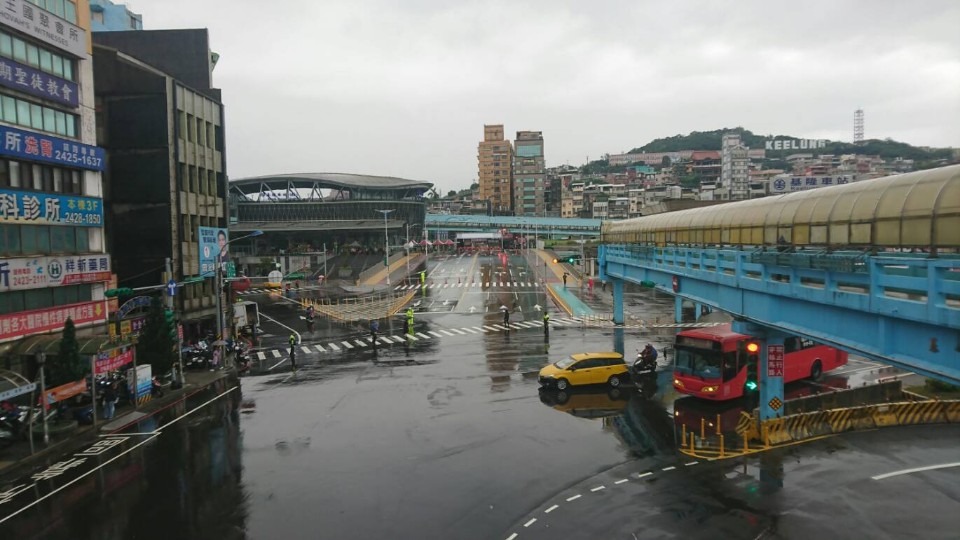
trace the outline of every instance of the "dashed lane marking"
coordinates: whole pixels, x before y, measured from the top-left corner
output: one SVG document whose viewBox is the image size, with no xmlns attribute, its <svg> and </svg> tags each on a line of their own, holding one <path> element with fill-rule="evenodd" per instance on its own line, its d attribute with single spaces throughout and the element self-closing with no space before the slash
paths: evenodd
<svg viewBox="0 0 960 540">
<path fill-rule="evenodd" d="M 568 502 L 571 502 L 580 498 L 583 495 L 577 494 L 576 495 L 569 497 L 565 500 Z"/>
<path fill-rule="evenodd" d="M 537 521 L 537 518 L 533 518 L 531 519 L 523 525 L 526 528 L 530 527 L 533 524 Z"/>
<path fill-rule="evenodd" d="M 661 470 L 665 472 L 674 470 L 677 468 L 674 466 L 670 466 L 668 467 L 662 468 Z"/>
<path fill-rule="evenodd" d="M 553 511 L 560 507 L 558 506 L 560 505 L 555 504 L 545 510 L 545 511 L 543 512 L 548 514 Z"/>
<path fill-rule="evenodd" d="M 591 489 L 591 490 L 589 491 L 594 492 L 600 491 L 605 489 L 605 486 L 601 485 Z"/>
<path fill-rule="evenodd" d="M 628 482 L 630 480 L 627 478 L 613 482 L 617 485 Z"/>
<path fill-rule="evenodd" d="M 637 475 L 637 479 L 642 478 L 649 476 L 653 474 L 653 472 L 645 472 L 647 473 L 642 473 Z"/>
<path fill-rule="evenodd" d="M 518 536 L 518 534 L 517 533 L 513 533 L 509 537 L 508 536 L 506 540 L 515 540 Z"/>
<path fill-rule="evenodd" d="M 687 467 L 696 465 L 700 462 L 695 461 L 694 462 L 690 462 L 685 464 Z"/>
</svg>

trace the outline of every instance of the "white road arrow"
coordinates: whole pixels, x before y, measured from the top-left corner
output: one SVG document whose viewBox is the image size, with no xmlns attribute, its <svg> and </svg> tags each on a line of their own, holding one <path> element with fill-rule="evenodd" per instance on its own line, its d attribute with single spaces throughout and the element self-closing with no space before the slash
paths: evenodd
<svg viewBox="0 0 960 540">
<path fill-rule="evenodd" d="M 469 310 L 470 313 L 472 313 L 476 312 L 477 308 L 475 306 L 471 306 Z"/>
<path fill-rule="evenodd" d="M 535 304 L 534 309 L 539 312 L 542 308 L 539 304 Z"/>
</svg>

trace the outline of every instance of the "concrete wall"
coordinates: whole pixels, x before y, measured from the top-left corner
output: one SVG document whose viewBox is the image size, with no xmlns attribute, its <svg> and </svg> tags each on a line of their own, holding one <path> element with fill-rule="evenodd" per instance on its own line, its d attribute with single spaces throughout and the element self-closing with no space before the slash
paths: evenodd
<svg viewBox="0 0 960 540">
<path fill-rule="evenodd" d="M 875 385 L 832 392 L 828 392 L 787 401 L 784 406 L 783 415 L 785 416 L 807 412 L 843 408 L 894 401 L 903 399 L 902 385 L 900 380 L 894 380 Z"/>
</svg>

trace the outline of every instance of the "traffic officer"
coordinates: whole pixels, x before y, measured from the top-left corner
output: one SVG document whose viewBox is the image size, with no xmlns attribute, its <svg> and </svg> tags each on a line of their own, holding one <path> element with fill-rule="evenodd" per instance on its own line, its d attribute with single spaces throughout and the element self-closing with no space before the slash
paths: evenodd
<svg viewBox="0 0 960 540">
<path fill-rule="evenodd" d="M 419 274 L 420 283 L 421 285 L 425 284 L 425 280 L 426 272 L 424 271 L 420 271 Z"/>
<path fill-rule="evenodd" d="M 548 311 L 544 309 L 543 316 L 543 325 L 545 333 L 549 333 L 549 326 L 550 316 Z"/>
<path fill-rule="evenodd" d="M 289 355 L 291 364 L 293 369 L 297 371 L 296 356 L 296 350 L 297 338 L 295 334 L 291 333 L 289 337 L 290 350 Z"/>
<path fill-rule="evenodd" d="M 414 311 L 412 307 L 408 307 L 406 311 L 407 326 L 407 330 L 408 334 L 414 334 Z"/>
</svg>

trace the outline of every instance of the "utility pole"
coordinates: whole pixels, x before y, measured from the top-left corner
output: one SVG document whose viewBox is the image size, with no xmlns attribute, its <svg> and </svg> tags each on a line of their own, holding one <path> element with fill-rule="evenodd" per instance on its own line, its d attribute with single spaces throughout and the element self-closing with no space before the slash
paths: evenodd
<svg viewBox="0 0 960 540">
<path fill-rule="evenodd" d="M 179 372 L 174 371 L 178 383 L 183 386 L 184 380 L 182 354 L 182 331 L 180 327 L 180 319 L 176 309 L 175 299 L 169 287 L 165 296 L 167 307 L 170 311 L 174 313 L 174 317 L 177 333 L 177 355 L 178 359 L 177 364 Z M 168 256 L 165 260 L 165 270 L 168 277 L 168 281 L 175 281 L 172 271 L 172 261 Z"/>
</svg>

